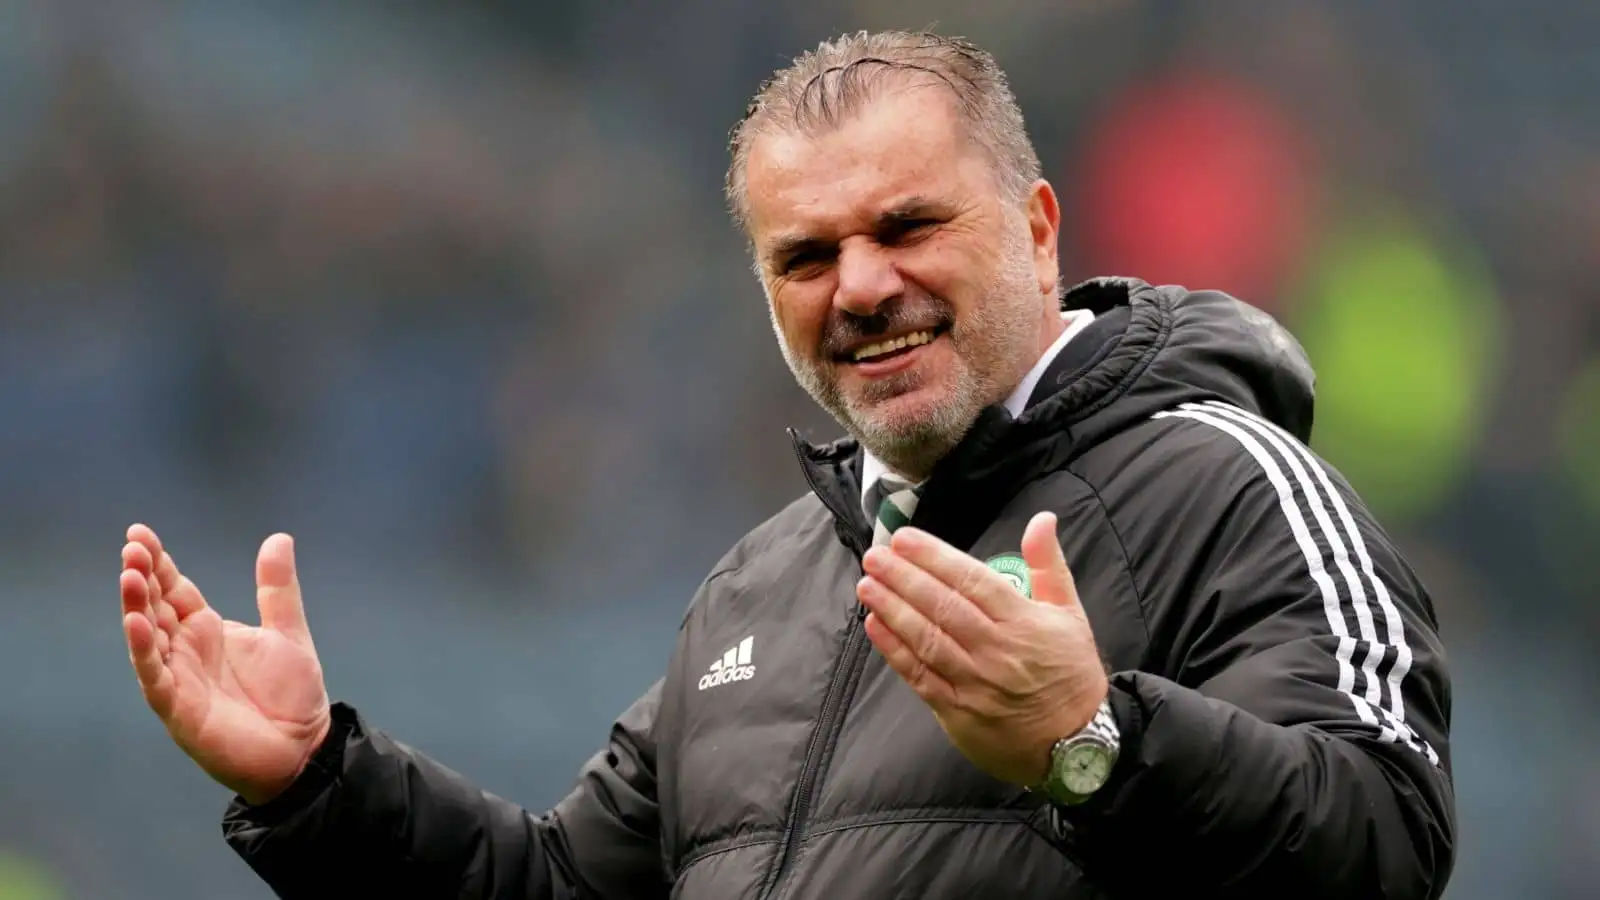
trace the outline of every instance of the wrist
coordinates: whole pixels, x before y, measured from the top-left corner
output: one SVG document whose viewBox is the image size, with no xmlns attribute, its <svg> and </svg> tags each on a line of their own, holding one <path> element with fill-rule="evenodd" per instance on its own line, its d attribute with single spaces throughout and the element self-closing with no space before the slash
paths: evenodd
<svg viewBox="0 0 1600 900">
<path fill-rule="evenodd" d="M 335 724 L 330 708 L 311 729 L 305 743 L 306 750 L 303 757 L 292 773 L 268 783 L 257 782 L 233 787 L 234 792 L 250 807 L 269 807 L 283 805 L 285 795 L 294 796 L 303 792 L 306 784 L 319 784 L 336 772 L 342 753 L 346 730 L 335 733 Z"/>
</svg>

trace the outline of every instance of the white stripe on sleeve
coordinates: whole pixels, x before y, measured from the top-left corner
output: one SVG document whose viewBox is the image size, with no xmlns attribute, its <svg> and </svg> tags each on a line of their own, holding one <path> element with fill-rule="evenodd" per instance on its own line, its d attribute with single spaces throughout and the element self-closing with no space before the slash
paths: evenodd
<svg viewBox="0 0 1600 900">
<path fill-rule="evenodd" d="M 1362 667 L 1367 683 L 1365 695 L 1408 744 L 1438 764 L 1437 754 L 1405 721 L 1401 684 L 1412 663 L 1412 652 L 1405 638 L 1403 621 L 1382 579 L 1378 577 L 1363 539 L 1346 504 L 1325 469 L 1307 447 L 1283 429 L 1261 417 L 1237 407 L 1213 401 L 1201 406 L 1186 403 L 1183 409 L 1206 409 L 1236 422 L 1262 437 L 1286 459 L 1309 501 L 1317 522 L 1327 539 L 1351 595 L 1364 641 L 1369 647 Z M 1358 575 L 1344 540 L 1329 518 L 1321 498 L 1310 484 L 1305 470 L 1315 473 L 1322 493 L 1333 507 L 1362 569 Z M 1379 637 L 1367 599 L 1368 585 L 1383 615 L 1386 635 Z M 1395 661 L 1385 682 L 1379 680 L 1378 668 L 1389 646 L 1395 650 Z M 1385 685 L 1388 689 L 1387 704 L 1383 696 Z"/>
<path fill-rule="evenodd" d="M 1177 417 L 1202 422 L 1230 435 L 1256 460 L 1278 495 L 1280 508 L 1322 596 L 1325 614 L 1333 635 L 1338 639 L 1335 657 L 1338 668 L 1338 690 L 1347 696 L 1362 722 L 1378 728 L 1380 741 L 1402 741 L 1437 764 L 1437 754 L 1405 724 L 1398 686 L 1411 660 L 1397 612 L 1372 568 L 1370 559 L 1345 505 L 1329 481 L 1325 472 L 1309 453 L 1297 454 L 1280 437 L 1293 446 L 1299 443 L 1284 432 L 1264 426 L 1260 421 L 1229 406 L 1186 404 L 1179 409 L 1156 414 L 1155 418 Z M 1311 525 L 1280 462 L 1262 444 L 1258 437 L 1270 443 L 1284 458 L 1330 548 L 1332 559 L 1347 586 L 1362 635 L 1360 642 L 1350 634 L 1343 603 L 1331 577 L 1325 553 L 1312 537 Z M 1387 645 L 1379 641 L 1361 575 L 1370 580 L 1385 616 L 1389 640 L 1396 648 L 1396 664 L 1388 677 L 1393 709 L 1385 705 L 1378 669 Z M 1302 461 L 1317 472 L 1349 534 L 1364 573 L 1358 573 Z M 1362 667 L 1367 689 L 1357 692 L 1355 656 L 1360 643 L 1367 645 Z"/>
</svg>

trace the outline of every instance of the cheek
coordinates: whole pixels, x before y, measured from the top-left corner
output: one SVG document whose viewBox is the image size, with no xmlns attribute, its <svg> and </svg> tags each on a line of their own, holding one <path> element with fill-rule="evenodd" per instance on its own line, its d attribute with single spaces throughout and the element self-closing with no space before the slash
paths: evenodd
<svg viewBox="0 0 1600 900">
<path fill-rule="evenodd" d="M 829 294 L 823 290 L 813 289 L 811 285 L 789 284 L 776 293 L 772 301 L 773 314 L 784 337 L 791 347 L 804 351 L 814 350 L 820 342 L 823 329 L 831 306 Z"/>
<path fill-rule="evenodd" d="M 903 258 L 899 266 L 903 276 L 929 295 L 942 301 L 959 314 L 975 302 L 975 287 L 981 279 L 973 277 L 982 271 L 982 264 L 946 241 L 930 244 Z"/>
</svg>

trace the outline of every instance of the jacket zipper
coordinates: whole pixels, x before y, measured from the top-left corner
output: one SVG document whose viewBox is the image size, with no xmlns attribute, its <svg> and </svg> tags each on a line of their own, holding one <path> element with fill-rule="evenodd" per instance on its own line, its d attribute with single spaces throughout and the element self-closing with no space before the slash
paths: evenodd
<svg viewBox="0 0 1600 900">
<path fill-rule="evenodd" d="M 794 794 L 779 855 L 770 868 L 761 897 L 768 900 L 779 893 L 792 869 L 808 816 L 823 777 L 822 760 L 829 758 L 837 742 L 849 704 L 867 659 L 870 643 L 866 640 L 864 623 L 868 610 L 857 601 L 839 661 L 832 674 L 815 729 L 809 743 Z M 859 562 L 866 549 L 858 534 L 847 526 L 841 524 L 839 532 L 849 543 Z M 828 503 L 826 495 L 816 485 L 809 468 L 803 467 L 813 490 L 841 523 L 849 521 Z"/>
<path fill-rule="evenodd" d="M 846 701 L 852 694 L 868 655 L 862 651 L 869 647 L 862 624 L 863 616 L 858 613 L 853 616 L 840 664 L 836 667 L 797 785 L 779 856 L 773 867 L 763 896 L 769 898 L 777 895 L 791 871 L 805 828 L 806 821 L 822 782 L 822 759 L 830 756 L 838 739 L 847 709 Z"/>
</svg>

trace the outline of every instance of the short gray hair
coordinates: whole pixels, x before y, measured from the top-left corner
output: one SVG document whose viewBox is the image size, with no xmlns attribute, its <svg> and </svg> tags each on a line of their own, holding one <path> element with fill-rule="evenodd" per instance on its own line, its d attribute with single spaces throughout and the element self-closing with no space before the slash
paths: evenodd
<svg viewBox="0 0 1600 900">
<path fill-rule="evenodd" d="M 748 212 L 745 173 L 751 143 L 763 132 L 833 128 L 874 96 L 890 77 L 921 76 L 934 78 L 950 88 L 971 138 L 990 158 L 998 186 L 1008 198 L 1021 199 L 1040 175 L 1042 168 L 1007 78 L 992 56 L 965 39 L 922 32 L 889 31 L 873 33 L 862 31 L 821 43 L 769 77 L 758 90 L 739 123 L 732 130 L 729 144 L 730 160 L 725 186 L 730 213 L 741 229 L 747 228 Z"/>
</svg>

